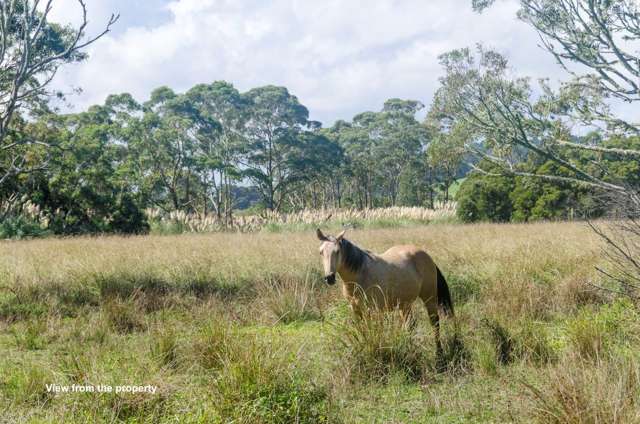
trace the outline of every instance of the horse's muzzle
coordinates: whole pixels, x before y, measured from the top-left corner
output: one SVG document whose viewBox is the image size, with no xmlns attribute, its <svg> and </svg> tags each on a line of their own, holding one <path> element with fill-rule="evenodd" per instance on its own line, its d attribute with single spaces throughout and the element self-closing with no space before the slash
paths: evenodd
<svg viewBox="0 0 640 424">
<path fill-rule="evenodd" d="M 324 277 L 326 283 L 330 285 L 331 285 L 335 284 L 336 280 L 336 278 L 335 273 L 328 275 Z"/>
</svg>

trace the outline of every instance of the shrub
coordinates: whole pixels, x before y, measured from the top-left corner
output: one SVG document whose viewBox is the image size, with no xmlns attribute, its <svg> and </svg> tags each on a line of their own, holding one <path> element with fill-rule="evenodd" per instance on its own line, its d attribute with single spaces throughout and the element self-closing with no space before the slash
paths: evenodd
<svg viewBox="0 0 640 424">
<path fill-rule="evenodd" d="M 637 335 L 639 318 L 636 310 L 628 300 L 620 300 L 611 304 L 605 305 L 596 310 L 592 308 L 585 308 L 572 320 L 567 324 L 567 336 L 575 352 L 583 358 L 593 360 L 599 358 L 617 348 L 622 348 L 632 345 L 639 340 Z"/>
<path fill-rule="evenodd" d="M 191 350 L 195 356 L 196 362 L 205 369 L 212 369 L 216 370 L 222 367 L 226 359 L 236 353 L 234 349 L 234 337 L 233 333 L 234 329 L 225 319 L 218 315 L 214 317 L 211 321 L 199 329 L 191 346 Z"/>
<path fill-rule="evenodd" d="M 606 346 L 607 331 L 602 322 L 594 320 L 593 317 L 588 317 L 584 315 L 575 319 L 570 322 L 567 329 L 568 338 L 572 346 L 579 356 L 583 358 L 596 359 L 604 353 Z"/>
<path fill-rule="evenodd" d="M 455 374 L 464 373 L 472 369 L 472 353 L 469 349 L 466 340 L 468 338 L 459 324 L 451 320 L 441 320 L 441 335 L 442 351 L 437 359 L 437 366 L 439 370 L 446 371 Z"/>
<path fill-rule="evenodd" d="M 548 363 L 557 360 L 557 352 L 555 351 L 546 325 L 532 320 L 526 320 L 519 322 L 514 334 L 515 342 L 515 355 L 520 359 L 540 364 Z"/>
<path fill-rule="evenodd" d="M 16 216 L 14 217 L 9 217 L 0 222 L 0 239 L 20 239 L 42 237 L 50 234 L 50 231 L 44 228 L 37 222 L 21 216 Z"/>
<path fill-rule="evenodd" d="M 511 362 L 513 358 L 514 341 L 510 333 L 502 324 L 495 320 L 484 319 L 483 323 L 488 330 L 489 334 L 494 346 L 498 361 L 503 364 L 507 364 Z"/>
<path fill-rule="evenodd" d="M 4 366 L 0 375 L 0 384 L 2 396 L 5 396 L 16 403 L 22 403 L 36 407 L 41 407 L 53 397 L 53 393 L 46 390 L 46 384 L 50 384 L 56 380 L 53 374 L 49 368 L 39 364 L 23 361 L 15 366 Z"/>
<path fill-rule="evenodd" d="M 486 221 L 505 222 L 511 219 L 512 205 L 509 195 L 514 187 L 514 182 L 513 178 L 488 176 L 473 174 L 466 178 L 460 187 L 456 195 L 457 207 L 457 217 L 464 222 Z"/>
<path fill-rule="evenodd" d="M 17 346 L 30 350 L 37 350 L 42 349 L 46 346 L 47 341 L 43 334 L 46 329 L 46 322 L 42 318 L 37 320 L 32 320 L 28 322 L 23 326 L 18 328 L 12 328 L 12 332 Z"/>
<path fill-rule="evenodd" d="M 555 361 L 558 356 L 551 343 L 546 326 L 544 324 L 526 318 L 512 323 L 506 323 L 501 320 L 493 318 L 489 319 L 485 318 L 481 322 L 484 330 L 482 340 L 475 340 L 478 345 L 475 349 L 476 360 L 482 369 L 491 375 L 495 373 L 499 365 L 505 365 L 520 361 L 526 361 L 538 364 L 543 364 Z"/>
<path fill-rule="evenodd" d="M 162 366 L 176 367 L 177 362 L 177 356 L 178 342 L 176 333 L 174 328 L 163 323 L 160 325 L 156 325 L 150 333 L 150 352 L 152 357 Z"/>
</svg>

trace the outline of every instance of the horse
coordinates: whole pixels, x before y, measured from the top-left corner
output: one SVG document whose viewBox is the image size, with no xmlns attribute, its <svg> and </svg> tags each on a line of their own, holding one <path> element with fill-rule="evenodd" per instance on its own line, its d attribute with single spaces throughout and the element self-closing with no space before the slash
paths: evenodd
<svg viewBox="0 0 640 424">
<path fill-rule="evenodd" d="M 426 307 L 431 323 L 435 330 L 437 351 L 441 351 L 439 329 L 440 309 L 446 317 L 455 315 L 448 285 L 442 273 L 431 258 L 424 250 L 412 245 L 393 246 L 380 255 L 360 248 L 344 237 L 346 230 L 334 237 L 325 235 L 317 228 L 316 234 L 321 243 L 319 250 L 324 270 L 324 281 L 331 286 L 336 283 L 336 273 L 340 276 L 343 282 L 342 293 L 349 303 L 356 317 L 361 319 L 363 306 L 370 303 L 383 310 L 399 309 L 404 319 L 408 320 L 413 302 L 419 297 Z"/>
</svg>

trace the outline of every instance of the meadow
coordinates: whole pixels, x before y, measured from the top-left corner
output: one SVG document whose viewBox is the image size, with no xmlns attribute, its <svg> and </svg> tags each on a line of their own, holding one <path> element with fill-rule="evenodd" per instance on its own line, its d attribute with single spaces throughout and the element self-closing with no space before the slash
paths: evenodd
<svg viewBox="0 0 640 424">
<path fill-rule="evenodd" d="M 594 267 L 601 262 L 601 241 L 582 223 L 490 224 L 457 225 L 444 223 L 396 228 L 351 229 L 346 236 L 360 246 L 379 252 L 395 244 L 412 243 L 425 247 L 449 280 L 457 317 L 443 321 L 444 354 L 437 359 L 431 329 L 422 304 L 415 304 L 415 328 L 403 323 L 396 314 L 372 314 L 366 321 L 354 322 L 338 288 L 323 284 L 314 231 L 264 231 L 248 234 L 236 233 L 60 238 L 0 242 L 0 422 L 82 422 L 387 423 L 533 422 L 556 423 L 624 423 L 640 421 L 639 377 L 640 318 L 633 304 L 594 288 L 603 279 Z M 49 384 L 64 386 L 154 386 L 155 393 L 106 392 L 56 393 L 46 389 Z"/>
</svg>

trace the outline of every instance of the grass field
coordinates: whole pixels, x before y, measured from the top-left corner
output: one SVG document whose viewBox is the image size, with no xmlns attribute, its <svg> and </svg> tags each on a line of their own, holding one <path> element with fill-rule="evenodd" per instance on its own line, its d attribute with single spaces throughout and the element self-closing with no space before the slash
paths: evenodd
<svg viewBox="0 0 640 424">
<path fill-rule="evenodd" d="M 611 299 L 590 285 L 601 279 L 594 269 L 600 258 L 599 241 L 583 223 L 544 223 L 523 225 L 435 225 L 393 229 L 352 230 L 346 237 L 362 246 L 378 252 L 394 244 L 413 243 L 426 247 L 448 279 L 456 308 L 456 319 L 443 322 L 444 354 L 437 362 L 430 326 L 421 305 L 415 304 L 416 328 L 407 327 L 396 315 L 373 315 L 363 323 L 354 323 L 337 287 L 326 287 L 322 280 L 314 232 L 272 233 L 54 239 L 0 242 L 0 422 L 231 422 L 238 423 L 347 422 L 378 423 L 423 422 L 528 422 L 623 423 L 640 421 L 638 340 L 640 319 L 631 303 Z M 114 388 L 130 385 L 155 387 L 155 393 L 97 392 L 100 385 Z M 95 392 L 56 393 L 47 389 L 48 383 L 69 387 L 74 384 Z"/>
</svg>

